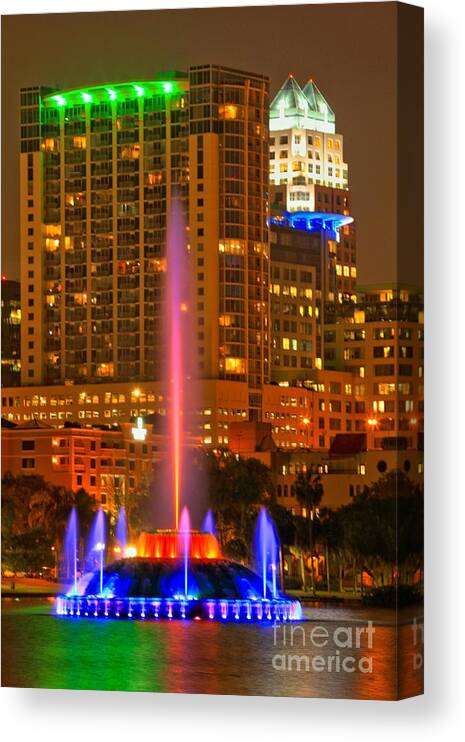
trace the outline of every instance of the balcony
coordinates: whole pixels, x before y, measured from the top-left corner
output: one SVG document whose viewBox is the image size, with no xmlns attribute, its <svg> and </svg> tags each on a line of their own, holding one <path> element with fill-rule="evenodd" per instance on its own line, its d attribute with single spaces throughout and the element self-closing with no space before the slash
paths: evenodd
<svg viewBox="0 0 465 742">
<path fill-rule="evenodd" d="M 92 305 L 91 310 L 91 314 L 92 320 L 98 321 L 105 320 L 111 320 L 113 315 L 113 307 L 110 301 L 110 303 L 106 305 Z M 104 331 L 112 332 L 112 326 L 108 325 L 108 330 L 102 328 L 100 331 Z M 107 325 L 104 326 L 107 327 Z"/>
</svg>

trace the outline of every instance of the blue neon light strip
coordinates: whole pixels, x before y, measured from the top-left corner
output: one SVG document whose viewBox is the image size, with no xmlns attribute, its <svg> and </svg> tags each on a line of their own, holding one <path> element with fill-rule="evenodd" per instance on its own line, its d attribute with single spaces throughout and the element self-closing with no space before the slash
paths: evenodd
<svg viewBox="0 0 465 742">
<path fill-rule="evenodd" d="M 328 231 L 335 234 L 338 229 L 354 222 L 353 217 L 334 213 L 302 211 L 297 212 L 284 212 L 282 216 L 277 217 L 273 217 L 269 220 L 272 225 L 288 227 L 306 231 Z"/>
<path fill-rule="evenodd" d="M 228 622 L 253 622 L 296 621 L 302 618 L 301 604 L 296 600 L 281 598 L 270 600 L 260 599 L 256 600 L 208 598 L 199 600 L 180 598 L 107 598 L 99 597 L 59 596 L 56 601 L 56 614 L 60 616 L 80 618 L 112 618 L 149 620 L 168 619 L 201 619 Z"/>
</svg>

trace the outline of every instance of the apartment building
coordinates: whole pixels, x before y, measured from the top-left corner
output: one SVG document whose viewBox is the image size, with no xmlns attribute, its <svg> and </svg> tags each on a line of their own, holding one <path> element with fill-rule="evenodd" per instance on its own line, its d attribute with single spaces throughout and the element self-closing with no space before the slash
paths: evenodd
<svg viewBox="0 0 465 742">
<path fill-rule="evenodd" d="M 1 283 L 1 364 L 2 385 L 10 387 L 16 386 L 20 384 L 21 369 L 20 346 L 21 315 L 20 292 L 20 285 L 18 281 L 10 280 L 5 276 L 2 276 Z"/>
<path fill-rule="evenodd" d="M 363 414 L 369 425 L 368 448 L 379 448 L 386 437 L 392 439 L 392 445 L 410 448 L 419 448 L 423 433 L 424 355 L 423 299 L 420 291 L 416 287 L 399 286 L 360 287 L 356 303 L 333 308 L 333 317 L 325 326 L 325 367 L 347 371 L 353 376 L 356 390 L 355 403 L 362 417 L 355 421 L 356 430 L 363 430 Z"/>
<path fill-rule="evenodd" d="M 266 216 L 268 181 L 268 78 L 211 65 L 191 68 L 190 72 L 161 73 L 150 80 L 101 85 L 70 90 L 30 88 L 21 91 L 21 148 L 20 165 L 22 310 L 24 319 L 21 355 L 23 385 L 32 385 L 161 379 L 163 352 L 162 318 L 163 314 L 166 228 L 172 200 L 179 200 L 186 219 L 186 244 L 191 253 L 192 281 L 196 295 L 192 308 L 197 326 L 198 377 L 238 380 L 258 388 L 269 379 L 268 284 L 269 262 Z"/>
</svg>

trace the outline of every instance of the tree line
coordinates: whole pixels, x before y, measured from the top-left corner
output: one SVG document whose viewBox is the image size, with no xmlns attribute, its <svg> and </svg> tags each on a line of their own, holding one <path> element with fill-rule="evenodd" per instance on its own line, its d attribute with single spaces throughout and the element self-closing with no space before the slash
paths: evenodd
<svg viewBox="0 0 465 742">
<path fill-rule="evenodd" d="M 211 505 L 218 524 L 218 534 L 226 555 L 249 560 L 254 525 L 260 506 L 266 506 L 274 519 L 282 546 L 290 558 L 300 562 L 299 578 L 303 588 L 343 592 L 343 575 L 350 573 L 355 584 L 357 575 L 364 574 L 369 577 L 374 587 L 413 583 L 421 572 L 423 564 L 423 490 L 402 471 L 394 470 L 388 472 L 351 499 L 350 503 L 333 510 L 324 506 L 324 479 L 312 467 L 297 475 L 293 489 L 296 501 L 305 515 L 292 514 L 277 501 L 270 470 L 257 459 L 239 459 L 229 453 L 214 457 L 212 453 L 209 457 L 208 487 Z M 325 571 L 316 581 L 315 562 L 319 557 Z"/>
<path fill-rule="evenodd" d="M 82 531 L 87 532 L 96 509 L 95 499 L 82 488 L 74 492 L 47 482 L 41 475 L 21 475 L 15 476 L 7 472 L 2 479 L 1 501 L 2 505 L 2 570 L 9 570 L 13 572 L 40 572 L 44 569 L 54 569 L 57 565 L 63 542 L 66 526 L 72 507 L 76 507 Z"/>
<path fill-rule="evenodd" d="M 294 485 L 296 504 L 305 512 L 305 516 L 292 513 L 278 502 L 271 470 L 256 458 L 244 459 L 222 450 L 218 455 L 211 452 L 198 454 L 196 465 L 201 471 L 209 505 L 215 516 L 218 536 L 225 556 L 250 563 L 254 528 L 259 509 L 265 505 L 274 519 L 287 563 L 294 565 L 293 587 L 315 590 L 342 591 L 345 575 L 368 575 L 375 587 L 397 584 L 412 584 L 422 570 L 423 548 L 423 491 L 404 473 L 396 470 L 386 473 L 343 506 L 333 510 L 324 506 L 324 479 L 313 469 L 298 473 Z M 39 572 L 43 567 L 56 567 L 71 507 L 76 506 L 82 535 L 87 533 L 97 507 L 95 500 L 83 489 L 73 492 L 46 482 L 42 477 L 34 475 L 14 476 L 8 473 L 2 479 L 2 570 Z M 156 490 L 146 485 L 125 503 L 132 534 L 154 527 L 152 512 Z M 324 568 L 316 573 L 316 561 Z"/>
</svg>

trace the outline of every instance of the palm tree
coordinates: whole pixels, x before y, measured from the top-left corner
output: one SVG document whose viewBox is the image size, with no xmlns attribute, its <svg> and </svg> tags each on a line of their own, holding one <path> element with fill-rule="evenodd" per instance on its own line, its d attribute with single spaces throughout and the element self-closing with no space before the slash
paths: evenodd
<svg viewBox="0 0 465 742">
<path fill-rule="evenodd" d="M 320 535 L 325 548 L 326 574 L 327 587 L 328 593 L 330 590 L 331 577 L 330 572 L 330 566 L 331 556 L 333 555 L 336 561 L 338 568 L 339 591 L 342 592 L 342 559 L 344 542 L 343 541 L 344 536 L 340 517 L 337 511 L 325 507 L 320 510 L 319 516 L 320 518 Z"/>
<path fill-rule="evenodd" d="M 308 528 L 309 546 L 311 566 L 311 590 L 314 595 L 315 589 L 314 565 L 313 561 L 314 551 L 314 521 L 318 516 L 318 509 L 324 494 L 324 489 L 321 480 L 321 476 L 310 467 L 304 472 L 299 472 L 294 484 L 294 490 L 297 501 L 301 507 L 305 509 L 308 520 Z"/>
</svg>

